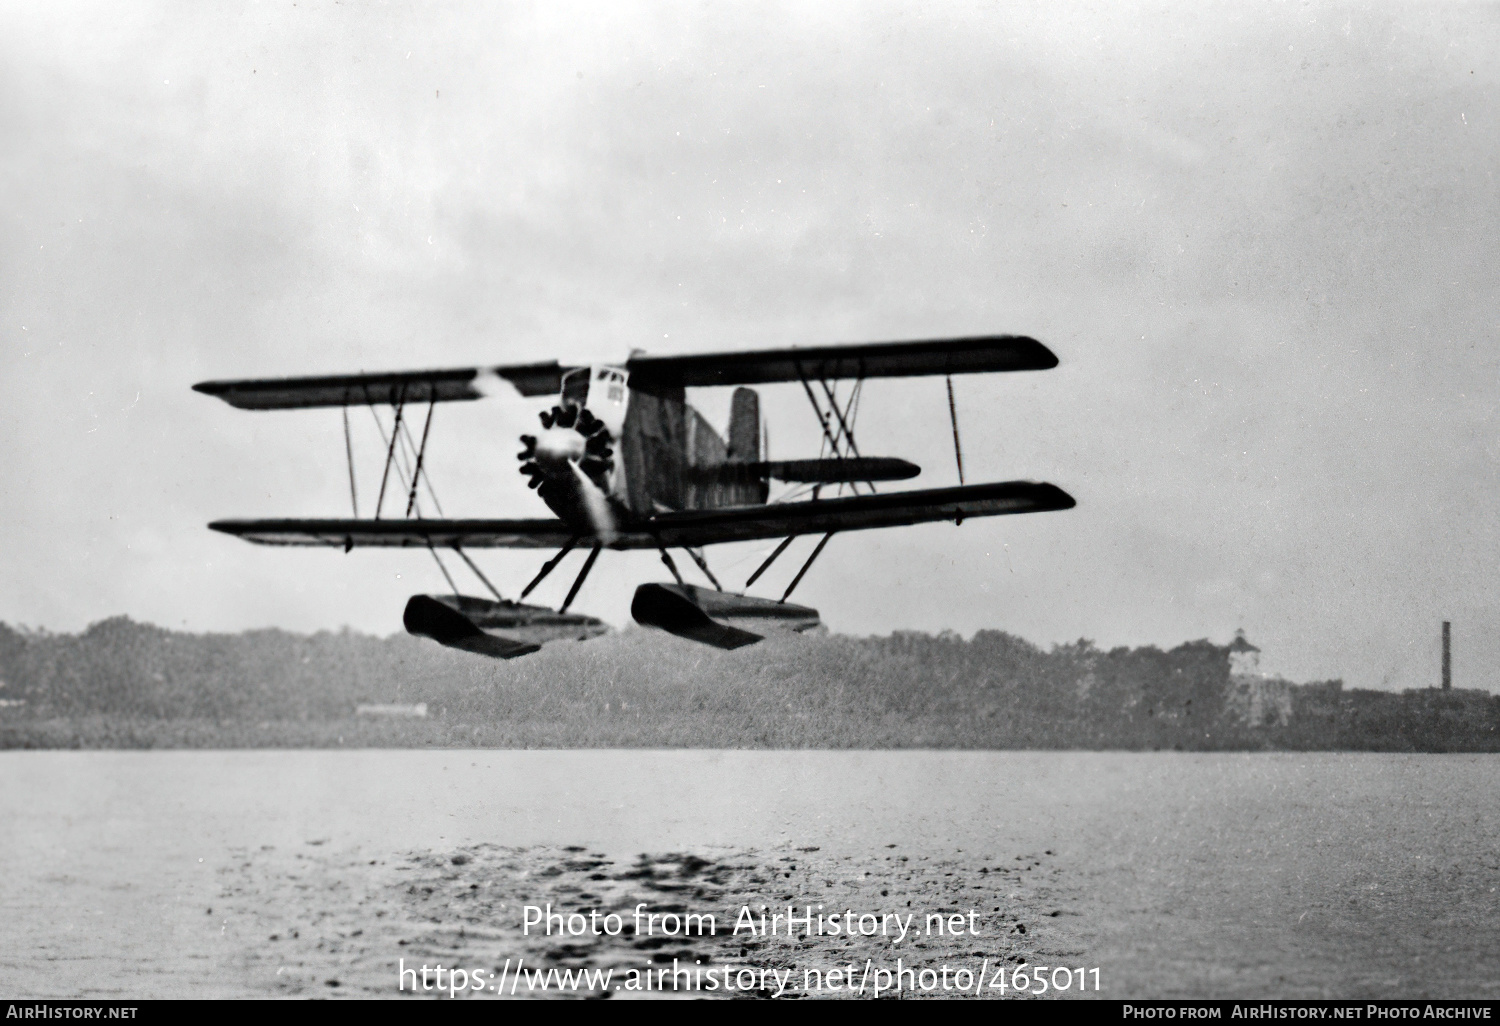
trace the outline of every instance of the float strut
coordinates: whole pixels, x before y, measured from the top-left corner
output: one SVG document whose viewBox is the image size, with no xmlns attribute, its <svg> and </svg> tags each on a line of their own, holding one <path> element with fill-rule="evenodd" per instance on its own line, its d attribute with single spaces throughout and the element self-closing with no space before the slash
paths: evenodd
<svg viewBox="0 0 1500 1026">
<path fill-rule="evenodd" d="M 521 593 L 520 597 L 523 601 L 548 575 L 576 545 L 579 540 L 579 536 L 574 536 L 564 545 L 557 555 L 548 561 Z"/>
<path fill-rule="evenodd" d="M 707 563 L 701 552 L 689 547 L 684 547 L 684 549 L 692 558 L 718 591 L 722 591 L 723 589 L 720 583 L 713 574 L 709 568 Z"/>
<path fill-rule="evenodd" d="M 796 536 L 794 535 L 783 540 L 752 575 L 747 579 L 745 587 L 749 588 L 772 564 L 787 548 Z"/>
<path fill-rule="evenodd" d="M 836 532 L 828 532 L 820 541 L 785 591 L 779 602 L 784 604 L 828 542 Z"/>
<path fill-rule="evenodd" d="M 591 570 L 602 549 L 602 545 L 596 544 L 592 549 L 577 577 L 570 589 L 564 602 L 560 608 L 558 613 L 565 613 L 570 606 Z"/>
<path fill-rule="evenodd" d="M 678 585 L 682 585 L 685 583 L 674 562 L 665 548 L 660 548 L 659 550 L 662 561 L 672 574 Z"/>
</svg>

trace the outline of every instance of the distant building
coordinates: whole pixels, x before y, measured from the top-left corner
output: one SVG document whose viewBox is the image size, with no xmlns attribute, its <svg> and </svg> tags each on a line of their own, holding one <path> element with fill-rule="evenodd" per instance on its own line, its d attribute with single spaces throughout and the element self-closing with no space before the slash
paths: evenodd
<svg viewBox="0 0 1500 1026">
<path fill-rule="evenodd" d="M 1229 647 L 1230 672 L 1232 676 L 1259 676 L 1259 659 L 1261 650 L 1247 640 L 1244 629 L 1237 629 L 1234 640 Z"/>
<path fill-rule="evenodd" d="M 1230 682 L 1225 702 L 1225 712 L 1245 726 L 1256 727 L 1275 725 L 1283 726 L 1290 722 L 1293 710 L 1291 683 L 1281 678 L 1270 677 L 1260 672 L 1259 663 L 1260 649 L 1247 640 L 1244 630 L 1240 628 L 1228 649 Z"/>
</svg>

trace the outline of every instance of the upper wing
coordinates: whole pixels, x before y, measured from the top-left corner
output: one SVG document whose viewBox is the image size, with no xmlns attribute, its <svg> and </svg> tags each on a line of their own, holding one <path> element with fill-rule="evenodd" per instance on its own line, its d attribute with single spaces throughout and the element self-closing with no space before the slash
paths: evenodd
<svg viewBox="0 0 1500 1026">
<path fill-rule="evenodd" d="M 221 398 L 237 408 L 263 410 L 378 404 L 418 403 L 479 399 L 484 395 L 485 379 L 491 376 L 506 380 L 525 396 L 555 395 L 560 391 L 562 375 L 572 369 L 554 362 L 537 364 L 313 377 L 211 381 L 193 385 L 194 390 Z"/>
<path fill-rule="evenodd" d="M 776 504 L 660 514 L 644 525 L 632 525 L 608 543 L 614 549 L 689 547 L 799 535 L 908 525 L 927 522 L 1068 509 L 1076 504 L 1070 495 L 1050 483 L 1008 482 L 951 488 L 920 490 Z M 396 547 L 540 548 L 561 547 L 576 535 L 562 520 L 220 520 L 209 527 L 261 544 L 326 546 L 346 548 L 371 546 Z M 597 540 L 588 534 L 576 537 L 579 543 L 592 546 Z"/>
<path fill-rule="evenodd" d="M 1025 336 L 984 336 L 978 337 L 769 350 L 685 356 L 638 356 L 626 361 L 633 389 L 715 386 L 848 378 L 908 376 L 1050 369 L 1058 364 L 1057 358 L 1044 344 Z M 284 409 L 375 404 L 420 403 L 478 399 L 484 395 L 484 379 L 493 376 L 508 381 L 524 396 L 557 395 L 563 375 L 574 367 L 551 363 L 328 376 L 201 382 L 192 388 L 244 409 Z"/>
<path fill-rule="evenodd" d="M 1049 369 L 1058 365 L 1058 358 L 1043 344 L 1029 337 L 1004 335 L 915 341 L 826 346 L 683 356 L 633 356 L 626 364 L 632 388 L 716 386 L 871 377 L 893 377 Z"/>
</svg>

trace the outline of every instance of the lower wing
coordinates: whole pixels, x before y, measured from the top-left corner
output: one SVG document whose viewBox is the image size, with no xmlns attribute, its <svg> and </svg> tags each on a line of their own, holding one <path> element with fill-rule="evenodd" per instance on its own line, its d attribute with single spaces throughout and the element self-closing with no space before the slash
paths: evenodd
<svg viewBox="0 0 1500 1026">
<path fill-rule="evenodd" d="M 648 549 L 662 547 L 690 547 L 800 535 L 889 527 L 990 516 L 1072 509 L 1076 500 L 1051 483 L 1005 482 L 950 488 L 907 491 L 763 505 L 662 513 L 644 522 L 627 525 L 608 543 L 612 549 Z M 216 521 L 209 527 L 260 544 L 340 547 L 557 548 L 570 543 L 596 545 L 593 535 L 576 533 L 560 519 L 504 520 L 433 520 L 278 519 Z"/>
</svg>

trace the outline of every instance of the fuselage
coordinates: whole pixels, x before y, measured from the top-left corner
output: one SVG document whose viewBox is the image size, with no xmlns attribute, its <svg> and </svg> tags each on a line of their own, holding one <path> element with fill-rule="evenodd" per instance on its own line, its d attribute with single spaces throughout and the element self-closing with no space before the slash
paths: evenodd
<svg viewBox="0 0 1500 1026">
<path fill-rule="evenodd" d="M 732 400 L 729 440 L 722 438 L 698 411 L 686 402 L 683 388 L 643 391 L 630 388 L 627 372 L 619 366 L 599 365 L 577 369 L 565 375 L 556 404 L 540 415 L 541 431 L 523 436 L 522 469 L 545 502 L 559 517 L 583 531 L 598 525 L 603 507 L 616 525 L 627 526 L 663 512 L 765 503 L 770 484 L 762 467 L 752 467 L 762 459 L 758 394 L 747 388 L 737 388 Z"/>
</svg>

